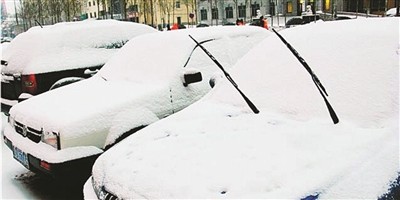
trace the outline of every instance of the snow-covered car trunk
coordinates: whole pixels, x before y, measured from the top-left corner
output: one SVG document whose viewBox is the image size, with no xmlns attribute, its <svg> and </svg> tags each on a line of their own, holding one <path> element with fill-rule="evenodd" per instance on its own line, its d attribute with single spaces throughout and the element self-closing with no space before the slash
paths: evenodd
<svg viewBox="0 0 400 200">
<path fill-rule="evenodd" d="M 2 112 L 8 114 L 10 107 L 23 100 L 35 95 L 48 91 L 55 84 L 61 86 L 74 81 L 90 77 L 98 70 L 128 41 L 132 38 L 141 34 L 158 32 L 157 30 L 146 25 L 137 23 L 127 22 L 122 22 L 114 20 L 84 20 L 86 21 L 60 23 L 53 25 L 38 27 L 34 27 L 25 32 L 18 35 L 3 52 L 1 60 L 1 82 Z M 58 82 L 63 79 L 66 81 Z"/>
<path fill-rule="evenodd" d="M 380 19 L 361 19 L 336 22 L 319 22 L 284 30 L 280 32 L 306 61 L 325 87 L 329 95 L 328 99 L 340 119 L 338 124 L 333 124 L 325 103 L 309 74 L 287 47 L 277 36 L 270 36 L 244 56 L 232 69 L 230 75 L 261 112 L 255 115 L 229 81 L 223 80 L 207 95 L 181 112 L 152 124 L 132 135 L 99 157 L 93 167 L 92 177 L 85 184 L 85 198 L 114 199 L 258 199 L 376 199 L 386 193 L 399 175 L 399 60 L 398 19 Z M 248 71 L 246 66 L 254 66 Z"/>
<path fill-rule="evenodd" d="M 252 48 L 272 33 L 258 27 L 211 27 L 204 29 L 192 29 L 148 34 L 136 37 L 129 41 L 96 75 L 89 79 L 47 92 L 17 104 L 10 111 L 10 122 L 4 131 L 5 141 L 14 152 L 15 158 L 28 168 L 33 170 L 39 170 L 56 177 L 71 173 L 61 174 L 57 172 L 65 169 L 77 171 L 82 170 L 83 177 L 90 175 L 91 165 L 94 159 L 104 151 L 120 141 L 127 136 L 152 123 L 175 113 L 181 110 L 199 99 L 211 90 L 209 82 L 221 76 L 219 69 L 199 47 L 190 39 L 189 34 L 194 37 L 210 50 L 219 61 L 229 68 Z"/>
</svg>

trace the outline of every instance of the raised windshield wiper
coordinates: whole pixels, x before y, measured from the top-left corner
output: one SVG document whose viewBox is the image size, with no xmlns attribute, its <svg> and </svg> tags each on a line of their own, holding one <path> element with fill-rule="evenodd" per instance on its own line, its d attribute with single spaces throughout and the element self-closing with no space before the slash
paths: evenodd
<svg viewBox="0 0 400 200">
<path fill-rule="evenodd" d="M 300 56 L 298 52 L 286 41 L 276 30 L 272 28 L 272 29 L 281 40 L 288 48 L 299 61 L 305 68 L 309 73 L 311 76 L 314 83 L 318 89 L 325 102 L 328 109 L 330 115 L 332 119 L 334 124 L 337 124 L 339 121 L 338 117 L 330 104 L 327 99 L 326 96 L 328 96 L 328 95 L 325 89 L 320 81 L 316 75 L 311 69 L 304 59 Z"/>
<path fill-rule="evenodd" d="M 35 20 L 35 21 L 42 29 L 43 27 L 40 22 L 36 19 Z"/>
<path fill-rule="evenodd" d="M 221 64 L 216 60 L 214 56 L 198 42 L 190 35 L 188 36 L 206 53 L 210 58 L 223 72 L 226 77 L 232 84 L 237 90 L 241 95 L 246 102 L 255 114 L 258 114 L 259 112 L 259 111 L 256 107 L 244 94 L 238 87 L 238 86 L 231 77 L 225 70 Z"/>
<path fill-rule="evenodd" d="M 196 48 L 200 46 L 198 45 L 196 45 L 191 52 L 186 62 L 183 67 L 186 67 L 189 61 L 190 60 L 193 53 Z M 208 40 L 206 40 L 199 43 L 201 44 L 215 40 L 216 39 L 210 39 Z"/>
</svg>

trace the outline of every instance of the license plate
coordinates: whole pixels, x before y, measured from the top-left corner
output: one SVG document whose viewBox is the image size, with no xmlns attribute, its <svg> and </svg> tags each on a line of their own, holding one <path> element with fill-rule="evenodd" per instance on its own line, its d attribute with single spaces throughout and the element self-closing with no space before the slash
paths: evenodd
<svg viewBox="0 0 400 200">
<path fill-rule="evenodd" d="M 14 158 L 20 162 L 22 164 L 28 169 L 29 169 L 29 165 L 28 158 L 27 154 L 18 148 L 17 147 L 13 147 L 13 154 Z"/>
</svg>

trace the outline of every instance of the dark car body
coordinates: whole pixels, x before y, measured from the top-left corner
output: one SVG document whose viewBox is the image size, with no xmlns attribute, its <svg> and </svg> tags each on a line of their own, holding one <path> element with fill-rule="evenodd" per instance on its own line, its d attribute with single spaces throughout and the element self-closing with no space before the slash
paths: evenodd
<svg viewBox="0 0 400 200">
<path fill-rule="evenodd" d="M 48 91 L 57 81 L 67 77 L 73 77 L 88 78 L 92 75 L 86 71 L 96 71 L 102 67 L 102 66 L 95 66 L 78 69 L 65 70 L 38 74 L 29 74 L 25 75 L 15 74 L 8 74 L 6 73 L 2 74 L 1 91 L 2 102 L 1 106 L 2 112 L 7 113 L 13 104 L 12 100 L 22 101 L 25 98 L 20 96 L 23 93 L 28 93 L 32 95 L 36 95 Z M 6 101 L 10 99 L 11 101 Z"/>
</svg>

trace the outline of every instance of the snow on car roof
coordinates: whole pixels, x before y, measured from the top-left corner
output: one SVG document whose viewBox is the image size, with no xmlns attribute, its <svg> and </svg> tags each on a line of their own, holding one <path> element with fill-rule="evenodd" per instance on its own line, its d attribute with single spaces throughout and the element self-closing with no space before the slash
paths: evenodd
<svg viewBox="0 0 400 200">
<path fill-rule="evenodd" d="M 268 32 L 255 26 L 227 27 L 206 27 L 203 29 L 182 29 L 178 30 L 144 35 L 134 38 L 130 41 L 122 48 L 120 53 L 114 57 L 100 70 L 99 74 L 108 80 L 119 80 L 121 79 L 132 80 L 136 82 L 144 81 L 167 80 L 169 75 L 175 74 L 177 70 L 182 68 L 189 57 L 191 57 L 196 44 L 189 36 L 190 35 L 200 42 L 214 40 L 203 44 L 205 46 L 212 46 L 213 51 L 224 52 L 224 57 L 220 57 L 220 61 L 225 61 L 224 65 L 232 65 L 237 61 L 232 59 L 225 59 L 233 55 L 238 58 L 242 57 L 255 43 L 264 38 Z M 242 43 L 243 48 L 237 49 L 231 41 L 238 40 L 240 43 L 240 38 L 244 38 L 253 37 L 255 42 Z M 214 65 L 206 56 L 203 63 L 198 63 L 204 65 L 205 62 L 209 62 Z M 198 47 L 194 53 L 199 53 L 204 54 Z M 155 52 L 159 52 L 160 45 L 162 45 L 162 52 L 155 54 Z M 176 70 L 171 70 L 172 66 Z"/>
<path fill-rule="evenodd" d="M 397 9 L 396 8 L 392 8 L 386 11 L 386 16 L 395 16 L 397 12 Z"/>
<path fill-rule="evenodd" d="M 280 32 L 302 56 L 317 75 L 325 87 L 329 95 L 328 99 L 340 118 L 340 122 L 336 125 L 332 123 L 325 105 L 309 74 L 277 37 L 269 37 L 242 58 L 229 73 L 241 89 L 261 111 L 258 115 L 254 114 L 230 83 L 225 80 L 218 83 L 215 88 L 202 99 L 179 113 L 153 124 L 129 137 L 99 157 L 93 168 L 94 183 L 119 198 L 261 198 L 265 199 L 272 198 L 299 199 L 309 196 L 316 196 L 320 199 L 357 198 L 376 199 L 387 191 L 392 181 L 398 176 L 399 166 L 398 142 L 399 138 L 399 81 L 398 77 L 399 67 L 398 59 L 400 48 L 397 29 L 399 18 L 375 19 L 370 18 L 333 22 L 318 22 L 285 30 Z"/>
<path fill-rule="evenodd" d="M 18 35 L 3 53 L 2 59 L 8 61 L 8 66 L 3 68 L 3 72 L 12 74 L 17 73 L 27 74 L 34 73 L 41 73 L 69 69 L 73 69 L 91 66 L 101 66 L 117 51 L 116 48 L 121 46 L 130 39 L 141 34 L 153 32 L 157 32 L 157 30 L 147 25 L 129 22 L 124 22 L 113 20 L 87 20 L 76 22 L 65 22 L 41 27 L 37 26 L 31 28 L 26 32 Z"/>
</svg>

